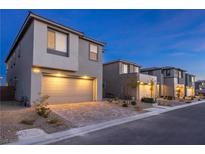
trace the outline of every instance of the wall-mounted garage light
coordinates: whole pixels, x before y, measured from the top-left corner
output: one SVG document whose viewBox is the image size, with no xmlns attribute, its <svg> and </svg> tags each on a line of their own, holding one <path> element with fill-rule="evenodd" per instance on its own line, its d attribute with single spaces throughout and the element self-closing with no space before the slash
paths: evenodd
<svg viewBox="0 0 205 154">
<path fill-rule="evenodd" d="M 63 77 L 64 75 L 60 73 L 57 73 L 56 76 L 59 77 Z"/>
<path fill-rule="evenodd" d="M 81 77 L 84 79 L 89 79 L 89 77 L 85 75 Z"/>
<path fill-rule="evenodd" d="M 31 70 L 35 73 L 40 73 L 40 69 L 38 68 L 34 68 Z"/>
</svg>

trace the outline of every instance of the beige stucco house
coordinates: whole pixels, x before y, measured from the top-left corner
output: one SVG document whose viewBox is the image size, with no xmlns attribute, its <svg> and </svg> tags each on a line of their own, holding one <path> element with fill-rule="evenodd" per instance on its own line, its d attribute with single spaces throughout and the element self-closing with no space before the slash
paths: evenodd
<svg viewBox="0 0 205 154">
<path fill-rule="evenodd" d="M 139 100 L 143 97 L 151 97 L 155 98 L 156 96 L 156 90 L 157 77 L 151 75 L 141 74 L 140 72 L 140 68 L 141 66 L 135 63 L 129 61 L 121 60 L 115 60 L 117 61 L 112 61 L 104 64 L 103 67 L 103 91 L 104 97 L 108 97 L 110 96 L 117 97 L 121 98 L 134 97 L 138 100 Z"/>
</svg>

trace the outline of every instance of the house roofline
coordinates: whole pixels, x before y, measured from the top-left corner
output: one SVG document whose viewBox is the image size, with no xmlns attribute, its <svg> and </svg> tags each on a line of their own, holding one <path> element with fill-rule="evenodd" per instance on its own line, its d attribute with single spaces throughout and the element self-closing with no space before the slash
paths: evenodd
<svg viewBox="0 0 205 154">
<path fill-rule="evenodd" d="M 146 68 L 142 68 L 141 71 L 144 72 L 149 71 L 160 70 L 173 69 L 180 70 L 186 72 L 188 71 L 185 70 L 180 68 L 169 66 L 165 66 L 163 67 L 156 67 Z"/>
<path fill-rule="evenodd" d="M 196 77 L 196 75 L 188 73 L 185 74 L 187 75 Z"/>
<path fill-rule="evenodd" d="M 140 67 L 142 66 L 136 63 L 125 60 L 119 59 L 118 60 L 114 60 L 103 64 L 103 65 L 107 65 L 115 63 L 122 62 L 128 64 L 130 64 Z"/>
<path fill-rule="evenodd" d="M 14 50 L 18 43 L 24 35 L 26 31 L 32 22 L 33 20 L 37 20 L 43 22 L 47 24 L 49 24 L 62 29 L 71 33 L 77 34 L 80 38 L 97 44 L 103 46 L 107 45 L 104 42 L 98 41 L 92 38 L 85 36 L 84 33 L 64 25 L 57 23 L 54 21 L 43 17 L 33 13 L 34 12 L 29 11 L 29 13 L 26 18 L 17 35 L 13 43 L 5 60 L 5 64 L 6 63 L 12 54 Z"/>
</svg>

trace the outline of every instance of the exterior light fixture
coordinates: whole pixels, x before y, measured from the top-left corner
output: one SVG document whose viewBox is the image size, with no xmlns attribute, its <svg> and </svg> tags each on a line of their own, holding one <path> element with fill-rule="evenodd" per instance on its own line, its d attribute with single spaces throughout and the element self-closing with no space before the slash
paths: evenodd
<svg viewBox="0 0 205 154">
<path fill-rule="evenodd" d="M 34 68 L 31 70 L 35 73 L 40 73 L 40 69 L 38 68 Z"/>
<path fill-rule="evenodd" d="M 82 76 L 83 79 L 86 79 L 90 78 L 86 75 Z"/>
<path fill-rule="evenodd" d="M 60 73 L 57 73 L 56 75 L 57 77 L 61 77 L 64 76 Z"/>
</svg>

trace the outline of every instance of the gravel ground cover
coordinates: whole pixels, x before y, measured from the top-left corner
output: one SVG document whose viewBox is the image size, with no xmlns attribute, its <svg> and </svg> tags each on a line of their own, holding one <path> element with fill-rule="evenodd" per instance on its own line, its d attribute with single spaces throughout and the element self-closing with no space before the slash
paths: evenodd
<svg viewBox="0 0 205 154">
<path fill-rule="evenodd" d="M 92 124 L 94 124 L 120 118 L 136 115 L 141 113 L 144 111 L 138 112 L 130 105 L 127 107 L 123 107 L 119 104 L 113 103 L 109 103 L 105 101 L 102 102 L 93 102 L 73 103 L 53 105 L 49 106 L 52 110 L 52 111 L 69 121 L 76 127 L 80 127 Z"/>
<path fill-rule="evenodd" d="M 7 107 L 5 104 L 1 103 L 0 118 L 0 144 L 5 144 L 11 142 L 13 142 L 17 140 L 16 132 L 20 130 L 28 129 L 33 128 L 39 128 L 43 129 L 46 133 L 51 133 L 68 129 L 72 127 L 73 127 L 71 123 L 62 118 L 58 115 L 52 112 L 50 114 L 48 118 L 45 118 L 41 117 L 36 113 L 34 108 L 27 108 L 16 106 L 12 107 L 7 104 Z M 49 119 L 58 119 L 58 124 L 52 124 L 48 123 Z M 21 123 L 23 121 L 21 120 L 30 121 L 34 123 L 30 125 Z"/>
</svg>

